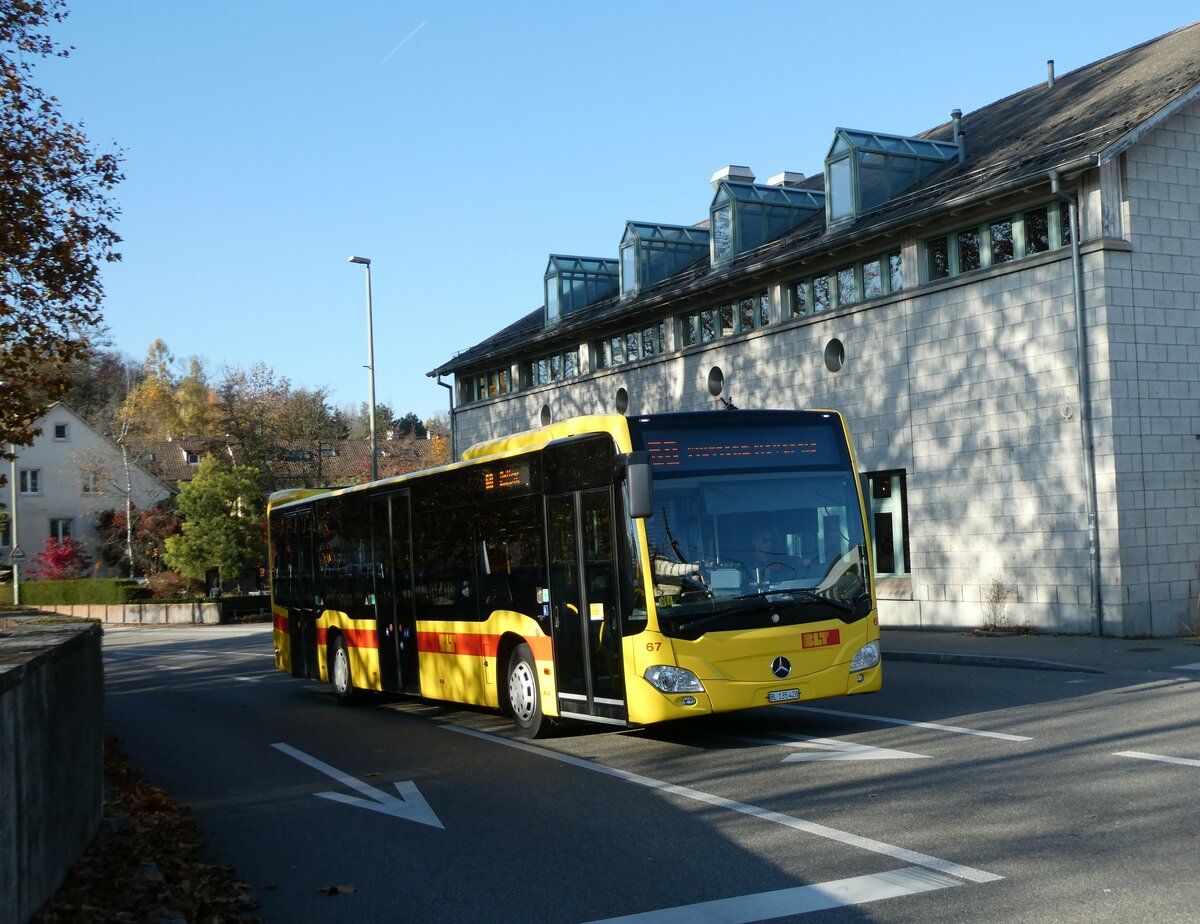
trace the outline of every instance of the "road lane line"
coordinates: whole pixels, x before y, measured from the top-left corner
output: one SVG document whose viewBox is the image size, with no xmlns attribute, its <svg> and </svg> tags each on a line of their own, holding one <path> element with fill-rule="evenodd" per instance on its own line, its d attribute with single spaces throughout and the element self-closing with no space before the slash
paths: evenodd
<svg viewBox="0 0 1200 924">
<path fill-rule="evenodd" d="M 813 707 L 788 705 L 780 708 L 862 720 L 895 725 L 924 728 L 953 733 L 977 736 L 1009 741 L 1030 741 L 1030 737 L 1005 733 L 993 732 L 935 723 L 921 722 L 874 715 L 857 713 Z"/>
<path fill-rule="evenodd" d="M 1195 663 L 1193 664 L 1189 664 L 1176 666 L 1174 669 L 1179 670 L 1200 671 L 1200 663 Z"/>
<path fill-rule="evenodd" d="M 919 868 L 911 867 L 894 871 L 748 895 L 596 921 L 590 924 L 695 924 L 698 920 L 710 924 L 744 924 L 927 892 L 962 885 L 960 880 Z"/>
<path fill-rule="evenodd" d="M 1200 767 L 1200 759 L 1182 758 L 1152 754 L 1152 753 L 1133 751 L 1123 751 L 1121 752 L 1114 752 L 1114 756 L 1118 756 L 1169 763 L 1187 766 L 1193 766 Z"/>
<path fill-rule="evenodd" d="M 750 804 L 744 803 L 615 768 L 527 743 L 451 724 L 441 724 L 441 728 L 516 749 L 660 791 L 768 821 L 864 850 L 894 858 L 907 863 L 973 882 L 987 882 L 1001 880 L 1001 876 L 798 818 Z"/>
</svg>

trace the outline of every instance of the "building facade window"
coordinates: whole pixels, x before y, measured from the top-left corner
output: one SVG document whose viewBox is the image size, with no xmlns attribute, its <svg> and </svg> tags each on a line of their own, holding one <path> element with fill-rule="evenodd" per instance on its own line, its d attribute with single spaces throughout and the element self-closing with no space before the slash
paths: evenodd
<svg viewBox="0 0 1200 924">
<path fill-rule="evenodd" d="M 788 287 L 790 304 L 788 309 L 790 317 L 796 318 L 892 293 L 903 289 L 901 254 L 897 252 L 877 256 L 837 270 L 794 281 Z"/>
<path fill-rule="evenodd" d="M 872 473 L 867 475 L 869 498 L 871 508 L 870 523 L 876 573 L 881 576 L 895 576 L 906 575 L 911 572 L 910 562 L 906 489 L 906 474 L 903 470 Z"/>
<path fill-rule="evenodd" d="M 66 539 L 71 537 L 73 520 L 69 518 L 58 518 L 50 520 L 50 538 L 58 542 L 62 542 Z"/>
<path fill-rule="evenodd" d="M 12 544 L 10 523 L 7 520 L 0 528 L 0 547 L 11 547 Z"/>
<path fill-rule="evenodd" d="M 100 475 L 96 472 L 88 472 L 83 474 L 82 478 L 81 491 L 83 495 L 97 496 L 103 494 Z"/>
<path fill-rule="evenodd" d="M 19 473 L 19 493 L 23 495 L 40 495 L 40 470 L 21 470 Z"/>
<path fill-rule="evenodd" d="M 628 331 L 594 342 L 592 346 L 593 361 L 597 369 L 606 368 L 661 354 L 665 347 L 665 323 L 660 323 Z"/>
<path fill-rule="evenodd" d="M 1058 203 L 1051 203 L 1033 209 L 984 221 L 977 225 L 927 240 L 925 244 L 927 270 L 931 281 L 1013 261 L 1070 244 L 1070 231 L 1066 216 Z"/>
<path fill-rule="evenodd" d="M 200 462 L 200 453 L 197 451 L 184 450 L 186 463 L 190 465 L 198 465 Z"/>
<path fill-rule="evenodd" d="M 54 440 L 60 442 L 64 442 L 69 440 L 69 431 L 68 424 L 54 424 Z"/>
<path fill-rule="evenodd" d="M 561 381 L 578 376 L 580 372 L 579 348 L 578 347 L 541 357 L 524 364 L 523 371 L 524 387 L 534 387 Z"/>
<path fill-rule="evenodd" d="M 469 376 L 464 379 L 460 399 L 465 403 L 475 402 L 510 393 L 512 389 L 510 369 L 506 367 Z"/>
<path fill-rule="evenodd" d="M 710 307 L 681 316 L 682 342 L 685 347 L 708 343 L 720 338 L 748 332 L 769 325 L 770 316 L 768 292 L 761 292 L 722 304 Z"/>
</svg>

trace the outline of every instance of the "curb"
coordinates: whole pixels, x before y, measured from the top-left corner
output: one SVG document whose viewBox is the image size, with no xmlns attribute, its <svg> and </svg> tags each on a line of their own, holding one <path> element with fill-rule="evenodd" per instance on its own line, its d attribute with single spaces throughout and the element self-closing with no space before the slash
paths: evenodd
<svg viewBox="0 0 1200 924">
<path fill-rule="evenodd" d="M 1026 669 L 1103 674 L 1107 672 L 1101 669 L 1063 662 L 1047 661 L 1021 657 L 957 654 L 937 652 L 905 651 L 893 651 L 885 648 L 883 652 L 883 660 L 902 661 Z"/>
</svg>

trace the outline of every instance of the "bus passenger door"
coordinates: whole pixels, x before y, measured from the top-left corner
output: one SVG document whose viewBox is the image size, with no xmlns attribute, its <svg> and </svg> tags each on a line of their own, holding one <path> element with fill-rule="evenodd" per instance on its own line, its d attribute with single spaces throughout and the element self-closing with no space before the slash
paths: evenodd
<svg viewBox="0 0 1200 924">
<path fill-rule="evenodd" d="M 560 714 L 622 724 L 627 717 L 621 656 L 619 604 L 614 540 L 611 489 L 604 487 L 547 497 L 552 632 Z"/>
<path fill-rule="evenodd" d="M 316 577 L 319 566 L 315 559 L 313 545 L 313 516 L 311 511 L 305 510 L 284 519 L 291 541 L 291 568 L 293 579 L 292 593 L 294 602 L 289 607 L 289 628 L 292 676 L 315 679 L 319 676 L 317 627 L 317 619 L 321 610 L 318 600 Z"/>
<path fill-rule="evenodd" d="M 377 626 L 381 684 L 384 690 L 419 693 L 416 632 L 413 605 L 409 518 L 409 497 L 406 492 L 377 498 L 372 501 L 372 556 L 374 576 L 374 607 Z"/>
</svg>

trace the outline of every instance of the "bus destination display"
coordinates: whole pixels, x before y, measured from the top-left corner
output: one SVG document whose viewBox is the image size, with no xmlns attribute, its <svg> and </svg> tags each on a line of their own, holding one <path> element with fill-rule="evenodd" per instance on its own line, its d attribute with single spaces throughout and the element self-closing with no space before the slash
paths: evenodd
<svg viewBox="0 0 1200 924">
<path fill-rule="evenodd" d="M 650 432 L 645 433 L 645 448 L 649 454 L 652 467 L 656 469 L 701 470 L 725 468 L 801 468 L 826 466 L 840 463 L 839 443 L 828 428 L 809 427 L 802 430 L 778 428 L 726 433 L 716 429 L 701 433 L 674 432 L 657 434 Z"/>
<path fill-rule="evenodd" d="M 485 468 L 482 472 L 484 493 L 524 488 L 528 488 L 530 484 L 530 470 L 528 461 L 513 465 L 507 465 L 495 468 Z"/>
</svg>

